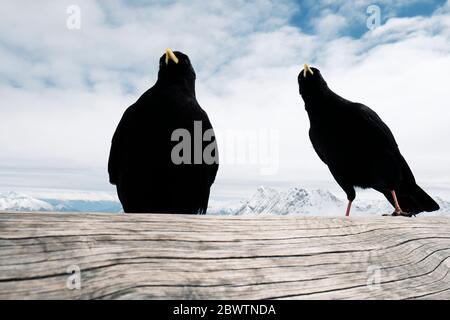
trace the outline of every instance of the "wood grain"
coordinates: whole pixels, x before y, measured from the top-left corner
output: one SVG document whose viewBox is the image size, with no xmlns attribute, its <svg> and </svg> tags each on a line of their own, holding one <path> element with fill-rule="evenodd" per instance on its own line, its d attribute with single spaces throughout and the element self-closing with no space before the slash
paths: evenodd
<svg viewBox="0 0 450 320">
<path fill-rule="evenodd" d="M 446 299 L 450 298 L 450 218 L 403 218 L 399 217 L 345 218 L 260 216 L 256 217 L 159 215 L 35 213 L 0 213 L 0 299 Z M 73 264 L 81 268 L 81 290 L 69 290 L 66 285 L 68 277 L 67 268 Z M 369 285 L 373 276 L 375 283 Z"/>
</svg>

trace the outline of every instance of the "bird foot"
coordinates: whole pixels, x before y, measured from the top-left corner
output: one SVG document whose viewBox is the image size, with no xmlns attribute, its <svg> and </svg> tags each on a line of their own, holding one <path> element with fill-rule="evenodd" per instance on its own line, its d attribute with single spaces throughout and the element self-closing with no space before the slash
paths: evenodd
<svg viewBox="0 0 450 320">
<path fill-rule="evenodd" d="M 385 214 L 382 216 L 391 216 L 395 217 L 399 216 L 404 217 L 410 217 L 414 216 L 415 218 L 416 214 L 412 213 L 408 213 L 401 211 L 395 211 L 391 214 Z"/>
</svg>

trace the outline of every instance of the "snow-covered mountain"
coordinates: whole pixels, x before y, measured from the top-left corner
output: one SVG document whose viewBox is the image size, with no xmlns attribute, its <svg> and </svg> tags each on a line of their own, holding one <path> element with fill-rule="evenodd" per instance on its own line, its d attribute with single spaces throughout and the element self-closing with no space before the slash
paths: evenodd
<svg viewBox="0 0 450 320">
<path fill-rule="evenodd" d="M 340 199 L 327 190 L 317 189 L 309 190 L 296 187 L 291 189 L 280 191 L 272 188 L 264 187 L 259 187 L 255 193 L 250 199 L 240 202 L 239 205 L 227 203 L 222 204 L 214 203 L 209 208 L 208 213 L 212 214 L 231 215 L 262 215 L 266 214 L 287 215 L 303 215 L 336 216 L 342 215 L 345 211 L 347 203 L 346 199 Z M 366 200 L 357 198 L 353 205 L 352 212 L 353 215 L 379 215 L 393 212 L 391 205 L 385 200 Z M 432 213 L 427 213 L 427 215 L 450 215 L 450 202 L 444 200 L 436 196 L 436 200 L 441 207 L 440 211 Z"/>
<path fill-rule="evenodd" d="M 110 212 L 117 213 L 122 211 L 121 204 L 117 201 L 100 199 L 102 200 L 97 200 L 91 199 L 87 200 L 83 199 L 56 199 L 38 198 L 28 195 L 15 192 L 8 192 L 4 193 L 0 193 L 0 211 L 44 211 L 51 212 L 49 211 L 66 212 Z"/>
<path fill-rule="evenodd" d="M 345 211 L 347 200 L 339 198 L 329 191 L 322 189 L 312 189 L 294 188 L 282 190 L 262 186 L 248 199 L 223 202 L 211 199 L 207 214 L 228 215 L 266 215 L 270 214 L 285 215 L 341 216 Z M 111 212 L 116 213 L 123 212 L 120 202 L 113 196 L 107 196 L 100 194 L 63 195 L 53 194 L 45 194 L 34 196 L 13 192 L 0 193 L 0 211 L 45 211 L 68 212 Z M 368 200 L 357 198 L 352 209 L 352 216 L 379 215 L 386 213 L 390 213 L 394 210 L 386 200 Z M 441 210 L 427 215 L 450 215 L 450 202 L 437 197 L 436 201 L 441 205 Z"/>
<path fill-rule="evenodd" d="M 337 208 L 343 207 L 343 202 L 328 191 L 324 190 L 307 190 L 299 188 L 295 188 L 285 191 L 278 191 L 274 189 L 265 187 L 259 187 L 254 195 L 240 207 L 236 214 L 277 214 L 281 215 L 302 214 L 308 214 L 323 215 L 335 213 Z"/>
<path fill-rule="evenodd" d="M 5 211 L 53 211 L 53 206 L 47 202 L 25 195 L 14 192 L 8 192 L 4 193 L 0 193 L 0 210 Z"/>
<path fill-rule="evenodd" d="M 442 199 L 443 198 L 437 197 L 435 198 L 436 202 L 440 205 L 440 211 L 439 209 L 438 213 L 449 214 L 450 214 L 450 202 Z"/>
</svg>

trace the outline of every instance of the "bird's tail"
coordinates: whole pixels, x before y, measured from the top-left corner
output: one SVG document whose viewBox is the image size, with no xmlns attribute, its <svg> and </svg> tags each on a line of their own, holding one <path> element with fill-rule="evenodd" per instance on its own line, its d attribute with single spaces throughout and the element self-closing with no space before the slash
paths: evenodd
<svg viewBox="0 0 450 320">
<path fill-rule="evenodd" d="M 395 189 L 396 193 L 400 206 L 404 212 L 413 214 L 417 214 L 421 212 L 431 212 L 439 210 L 440 208 L 438 204 L 421 188 L 415 183 L 401 186 L 396 190 Z M 385 196 L 394 207 L 394 200 L 390 192 L 386 192 Z"/>
</svg>

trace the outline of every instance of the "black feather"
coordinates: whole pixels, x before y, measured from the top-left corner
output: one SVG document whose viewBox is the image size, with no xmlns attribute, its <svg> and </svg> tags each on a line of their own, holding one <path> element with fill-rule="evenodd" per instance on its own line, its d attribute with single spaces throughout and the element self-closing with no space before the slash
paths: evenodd
<svg viewBox="0 0 450 320">
<path fill-rule="evenodd" d="M 126 110 L 113 136 L 108 167 L 110 182 L 117 186 L 118 195 L 125 212 L 144 213 L 171 213 L 202 214 L 206 212 L 208 204 L 210 188 L 214 181 L 218 170 L 218 161 L 212 164 L 174 164 L 171 158 L 172 149 L 179 141 L 172 141 L 172 134 L 174 130 L 182 128 L 188 130 L 194 140 L 194 121 L 200 121 L 202 125 L 202 138 L 205 131 L 213 128 L 206 113 L 197 102 L 195 92 L 195 73 L 187 56 L 180 52 L 174 52 L 179 61 L 178 65 L 171 61 L 166 65 L 164 55 L 160 60 L 160 68 L 156 84 L 146 92 L 131 106 Z M 210 143 L 216 144 L 214 136 L 211 143 L 202 142 L 202 150 Z M 194 155 L 194 141 L 191 141 L 191 154 Z M 217 145 L 214 150 L 217 154 Z"/>
<path fill-rule="evenodd" d="M 396 141 L 390 129 L 373 110 L 362 104 L 349 101 L 335 94 L 328 86 L 318 69 L 312 68 L 314 74 L 301 72 L 298 78 L 300 93 L 305 103 L 305 107 L 310 120 L 310 138 L 315 150 L 323 162 L 327 164 L 334 178 L 346 193 L 349 200 L 353 201 L 356 195 L 354 187 L 372 188 L 384 194 L 392 205 L 394 202 L 391 194 L 392 190 L 396 191 L 399 202 L 404 212 L 413 213 L 439 210 L 439 205 L 417 185 L 412 172 L 407 163 L 401 154 Z"/>
</svg>

